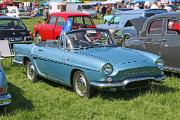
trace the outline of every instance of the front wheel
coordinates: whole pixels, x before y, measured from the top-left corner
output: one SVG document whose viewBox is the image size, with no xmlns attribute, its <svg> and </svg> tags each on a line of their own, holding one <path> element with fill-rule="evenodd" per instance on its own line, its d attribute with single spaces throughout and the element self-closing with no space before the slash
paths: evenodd
<svg viewBox="0 0 180 120">
<path fill-rule="evenodd" d="M 88 97 L 88 98 L 92 97 L 93 93 L 93 91 L 91 87 L 90 86 L 89 82 L 86 77 L 85 74 L 81 71 L 77 71 L 74 73 L 73 80 L 73 88 L 77 95 L 81 97 Z"/>
<path fill-rule="evenodd" d="M 33 82 L 37 82 L 38 81 L 37 76 L 38 76 L 34 66 L 31 61 L 28 61 L 26 65 L 27 78 L 29 79 Z"/>
</svg>

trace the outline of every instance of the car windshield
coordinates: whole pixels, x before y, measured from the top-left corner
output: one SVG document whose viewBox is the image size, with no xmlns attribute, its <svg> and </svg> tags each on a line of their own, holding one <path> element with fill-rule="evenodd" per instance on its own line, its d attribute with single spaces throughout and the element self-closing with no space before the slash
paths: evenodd
<svg viewBox="0 0 180 120">
<path fill-rule="evenodd" d="M 0 27 L 1 31 L 3 29 L 26 29 L 26 28 L 22 22 L 23 21 L 12 19 L 1 19 L 0 22 Z"/>
<path fill-rule="evenodd" d="M 67 40 L 66 47 L 69 49 L 81 49 L 89 48 L 106 47 L 112 47 L 116 46 L 115 42 L 113 41 L 109 32 L 105 30 L 90 29 L 86 30 L 88 29 L 84 30 L 82 30 L 71 32 L 66 34 Z"/>
<path fill-rule="evenodd" d="M 93 8 L 92 5 L 82 5 L 82 9 L 92 9 Z"/>
</svg>

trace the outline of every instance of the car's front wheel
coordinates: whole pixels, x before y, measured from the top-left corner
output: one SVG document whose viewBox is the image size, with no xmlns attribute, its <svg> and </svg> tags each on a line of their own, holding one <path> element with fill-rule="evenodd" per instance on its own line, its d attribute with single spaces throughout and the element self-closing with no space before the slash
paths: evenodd
<svg viewBox="0 0 180 120">
<path fill-rule="evenodd" d="M 35 67 L 32 63 L 31 61 L 28 61 L 26 65 L 27 77 L 29 79 L 33 82 L 37 82 L 38 81 L 38 77 Z"/>
<path fill-rule="evenodd" d="M 85 74 L 81 71 L 77 71 L 74 73 L 73 80 L 73 88 L 77 95 L 81 97 L 88 97 L 88 98 L 92 97 L 93 93 L 93 91 L 91 87 L 90 86 L 89 82 L 86 77 Z"/>
</svg>

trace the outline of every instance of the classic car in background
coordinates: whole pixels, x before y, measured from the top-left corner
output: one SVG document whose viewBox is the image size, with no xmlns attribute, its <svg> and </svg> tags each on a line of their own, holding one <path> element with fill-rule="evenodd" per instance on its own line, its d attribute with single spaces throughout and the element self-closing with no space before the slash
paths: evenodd
<svg viewBox="0 0 180 120">
<path fill-rule="evenodd" d="M 6 16 L 0 16 L 0 40 L 9 40 L 11 44 L 18 43 L 32 43 L 33 39 L 32 40 L 32 35 L 27 29 L 25 25 L 20 19 Z"/>
<path fill-rule="evenodd" d="M 96 25 L 97 28 L 101 28 L 110 30 L 111 32 L 114 36 L 118 36 L 122 38 L 126 38 L 128 36 L 129 38 L 134 35 L 125 34 L 123 33 L 128 33 L 125 31 L 127 31 L 125 27 L 125 23 L 126 24 L 128 20 L 141 17 L 147 17 L 147 18 L 152 16 L 156 14 L 166 13 L 167 11 L 168 10 L 160 9 L 140 9 L 138 10 L 134 10 L 122 11 L 118 14 L 114 15 L 106 24 L 102 24 Z"/>
<path fill-rule="evenodd" d="M 8 92 L 7 94 L 7 91 L 8 86 L 5 74 L 1 65 L 0 63 L 0 108 L 3 106 L 7 105 L 11 103 L 11 96 Z"/>
<path fill-rule="evenodd" d="M 44 41 L 37 43 L 20 45 L 18 44 L 14 46 L 15 54 L 15 58 L 14 62 L 26 65 L 27 69 L 27 76 L 30 80 L 34 82 L 38 80 L 38 75 L 65 85 L 72 87 L 77 94 L 82 97 L 91 97 L 94 88 L 109 89 L 109 90 L 113 88 L 113 90 L 120 89 L 133 89 L 146 87 L 152 82 L 159 82 L 165 79 L 164 73 L 162 71 L 164 65 L 162 60 L 159 56 L 149 53 L 131 49 L 118 47 L 113 40 L 108 30 L 91 28 L 87 29 L 82 29 L 70 31 L 62 34 L 61 39 L 56 41 Z"/>
<path fill-rule="evenodd" d="M 128 20 L 131 19 L 138 17 L 141 17 L 139 16 L 144 17 L 150 17 L 157 14 L 166 13 L 167 11 L 168 10 L 160 9 L 141 9 L 137 10 L 127 9 L 122 9 L 118 10 L 115 10 L 113 13 L 115 14 L 109 15 L 104 16 L 103 20 L 105 21 L 103 22 L 109 22 L 113 17 L 114 19 L 114 21 L 112 22 L 116 23 L 125 19 L 126 22 Z"/>
<path fill-rule="evenodd" d="M 152 16 L 151 18 L 147 19 L 143 26 L 141 34 L 137 37 L 127 40 L 123 42 L 123 46 L 137 49 L 154 53 L 159 55 L 162 56 L 166 66 L 165 69 L 173 71 L 177 71 L 180 72 L 180 63 L 179 59 L 180 43 L 180 13 L 178 12 L 174 12 L 176 13 L 167 13 L 159 15 Z"/>
<path fill-rule="evenodd" d="M 90 15 L 88 14 L 82 13 L 64 12 L 57 12 L 59 13 L 54 13 L 50 14 L 49 19 L 43 24 L 38 24 L 34 26 L 34 36 L 36 37 L 37 41 L 51 40 L 55 40 L 59 39 L 63 25 L 66 23 L 67 19 L 72 18 L 73 20 L 73 24 L 72 29 L 87 28 L 94 28 L 96 27 Z"/>
</svg>

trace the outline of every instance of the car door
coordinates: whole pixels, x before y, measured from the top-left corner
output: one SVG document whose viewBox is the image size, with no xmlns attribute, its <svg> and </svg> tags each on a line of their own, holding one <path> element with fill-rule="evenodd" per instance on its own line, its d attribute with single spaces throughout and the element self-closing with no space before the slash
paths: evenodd
<svg viewBox="0 0 180 120">
<path fill-rule="evenodd" d="M 63 17 L 59 16 L 58 16 L 56 25 L 54 29 L 54 33 L 53 37 L 54 35 L 53 39 L 55 39 L 59 38 L 62 28 L 62 27 L 65 23 L 65 19 Z"/>
<path fill-rule="evenodd" d="M 48 40 L 52 40 L 53 38 L 54 30 L 56 22 L 57 17 L 55 16 L 51 16 L 46 23 L 42 28 L 42 36 L 45 37 L 41 39 Z"/>
<path fill-rule="evenodd" d="M 143 38 L 144 42 L 146 51 L 148 51 L 156 54 L 161 55 L 160 51 L 161 47 L 161 45 L 163 38 L 163 33 L 164 35 L 163 31 L 164 27 L 163 28 L 164 19 L 152 19 L 154 20 L 150 21 L 148 27 L 147 25 L 146 36 Z"/>
<path fill-rule="evenodd" d="M 64 71 L 63 73 L 64 65 L 64 61 L 63 63 L 64 55 L 64 48 L 62 47 L 63 45 L 59 42 L 61 41 L 51 41 L 47 42 L 43 42 L 36 46 L 33 50 L 34 57 L 33 58 L 34 61 L 36 66 L 41 74 L 43 76 L 49 79 L 62 82 L 63 81 Z"/>
<path fill-rule="evenodd" d="M 176 29 L 176 25 L 179 24 L 180 24 L 180 19 L 170 18 L 172 19 L 168 18 L 170 19 L 166 19 L 165 27 L 166 25 L 165 33 L 163 37 L 163 41 L 161 45 L 161 54 L 163 58 L 165 63 L 168 67 L 179 68 L 180 68 L 180 62 L 179 58 L 180 59 L 179 55 L 180 47 L 180 28 L 178 29 Z"/>
</svg>

